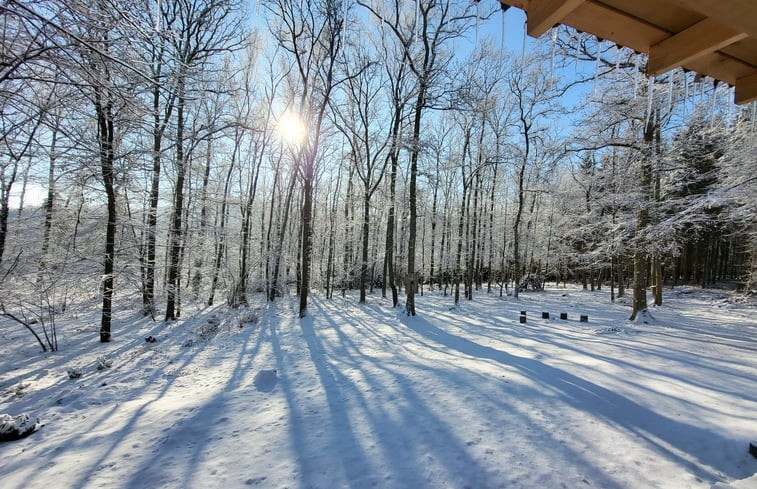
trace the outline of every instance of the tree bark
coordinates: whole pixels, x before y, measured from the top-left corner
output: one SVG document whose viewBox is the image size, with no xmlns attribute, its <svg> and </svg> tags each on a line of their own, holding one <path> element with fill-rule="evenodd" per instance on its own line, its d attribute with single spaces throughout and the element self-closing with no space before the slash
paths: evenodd
<svg viewBox="0 0 757 489">
<path fill-rule="evenodd" d="M 100 342 L 110 342 L 111 336 L 112 301 L 114 289 L 115 240 L 117 220 L 114 166 L 114 121 L 112 101 L 102 99 L 109 97 L 96 88 L 95 99 L 95 105 L 98 127 L 98 136 L 101 170 L 101 174 L 106 193 L 107 203 L 106 241 L 105 245 L 103 278 L 101 286 L 103 299 L 102 304 L 100 335 Z"/>
</svg>

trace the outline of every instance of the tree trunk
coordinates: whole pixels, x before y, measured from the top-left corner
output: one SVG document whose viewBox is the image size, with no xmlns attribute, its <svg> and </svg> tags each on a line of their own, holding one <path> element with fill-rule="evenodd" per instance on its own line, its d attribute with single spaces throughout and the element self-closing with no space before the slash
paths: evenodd
<svg viewBox="0 0 757 489">
<path fill-rule="evenodd" d="M 184 152 L 184 95 L 183 78 L 178 81 L 179 91 L 177 102 L 176 156 L 177 168 L 177 175 L 174 193 L 174 198 L 170 229 L 168 274 L 167 281 L 167 299 L 165 321 L 175 320 L 177 316 L 176 310 L 179 282 L 179 263 L 182 240 L 182 223 L 184 192 L 184 184 L 186 169 L 186 164 Z"/>
<path fill-rule="evenodd" d="M 294 188 L 297 178 L 293 173 L 290 177 L 290 182 L 284 205 L 284 214 L 279 225 L 279 234 L 276 248 L 273 250 L 274 256 L 274 262 L 272 270 L 271 281 L 269 285 L 268 296 L 268 300 L 272 302 L 278 293 L 278 277 L 280 272 L 281 258 L 283 251 L 283 246 L 287 231 L 288 220 Z"/>
<path fill-rule="evenodd" d="M 314 155 L 308 153 L 305 165 L 303 187 L 302 226 L 301 241 L 302 239 L 300 300 L 299 313 L 300 318 L 306 317 L 307 312 L 307 302 L 309 290 L 312 235 L 312 198 L 313 188 L 314 166 L 315 162 L 313 160 Z"/>
<path fill-rule="evenodd" d="M 370 206 L 370 188 L 367 182 L 364 189 L 363 202 L 362 244 L 361 261 L 360 272 L 360 294 L 359 303 L 366 303 L 366 285 L 368 256 L 369 252 L 368 248 L 369 244 L 369 228 Z"/>
<path fill-rule="evenodd" d="M 640 207 L 637 211 L 636 220 L 636 238 L 633 263 L 634 263 L 634 278 L 633 307 L 630 319 L 635 320 L 639 313 L 645 314 L 648 307 L 647 302 L 646 289 L 648 282 L 649 257 L 646 248 L 646 241 L 643 234 L 649 223 L 649 210 L 648 205 L 651 200 L 652 173 L 653 169 L 651 160 L 652 156 L 652 146 L 655 128 L 650 115 L 650 120 L 646 122 L 644 134 L 645 152 L 641 165 L 639 187 L 643 199 Z"/>
<path fill-rule="evenodd" d="M 102 178 L 107 198 L 107 215 L 103 278 L 101 288 L 103 296 L 101 320 L 100 337 L 100 342 L 109 342 L 111 338 L 112 301 L 114 284 L 115 237 L 117 224 L 114 162 L 114 121 L 111 101 L 104 102 L 102 94 L 97 90 L 95 96 L 95 108 L 97 113 L 98 127 L 98 137 Z"/>
</svg>

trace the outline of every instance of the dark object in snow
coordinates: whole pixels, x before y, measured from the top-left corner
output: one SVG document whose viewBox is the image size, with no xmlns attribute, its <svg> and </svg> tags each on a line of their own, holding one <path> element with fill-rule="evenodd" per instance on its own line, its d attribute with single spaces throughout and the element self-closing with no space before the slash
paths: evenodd
<svg viewBox="0 0 757 489">
<path fill-rule="evenodd" d="M 588 315 L 580 315 L 580 322 L 584 323 L 588 323 Z"/>
<path fill-rule="evenodd" d="M 188 339 L 182 343 L 182 347 L 190 347 L 194 346 L 194 340 L 190 338 L 191 339 Z"/>
<path fill-rule="evenodd" d="M 112 361 L 111 359 L 104 356 L 101 356 L 97 358 L 96 362 L 96 366 L 97 370 L 103 370 L 111 367 L 112 365 Z"/>
<path fill-rule="evenodd" d="M 76 367 L 73 367 L 66 370 L 70 380 L 81 378 L 83 374 L 80 368 Z"/>
<path fill-rule="evenodd" d="M 269 392 L 273 390 L 278 381 L 277 370 L 273 369 L 269 370 L 262 370 L 257 373 L 254 377 L 253 382 L 258 391 Z"/>
<path fill-rule="evenodd" d="M 563 320 L 567 320 L 568 318 L 568 314 L 566 313 L 560 313 L 560 319 Z"/>
<path fill-rule="evenodd" d="M 520 311 L 520 315 L 522 316 L 526 316 L 527 314 L 525 310 L 521 310 L 523 311 Z"/>
<path fill-rule="evenodd" d="M 147 337 L 146 336 L 145 341 L 149 343 L 153 343 L 157 341 L 157 339 L 151 335 Z"/>
<path fill-rule="evenodd" d="M 542 318 L 545 319 L 549 319 L 550 317 L 549 312 L 542 312 Z"/>
<path fill-rule="evenodd" d="M 32 420 L 28 414 L 21 414 L 16 416 L 12 416 L 7 414 L 0 414 L 0 441 L 11 441 L 23 438 L 31 434 L 39 428 L 38 420 Z"/>
<path fill-rule="evenodd" d="M 529 290 L 536 291 L 543 291 L 543 281 L 541 277 L 533 276 L 529 276 L 522 279 L 518 286 L 518 291 L 525 291 Z"/>
<path fill-rule="evenodd" d="M 757 441 L 755 442 L 751 442 L 749 448 L 749 452 L 753 457 L 757 458 Z"/>
<path fill-rule="evenodd" d="M 519 318 L 520 325 L 521 324 L 525 324 L 526 322 L 526 317 L 525 315 L 521 315 Z"/>
</svg>

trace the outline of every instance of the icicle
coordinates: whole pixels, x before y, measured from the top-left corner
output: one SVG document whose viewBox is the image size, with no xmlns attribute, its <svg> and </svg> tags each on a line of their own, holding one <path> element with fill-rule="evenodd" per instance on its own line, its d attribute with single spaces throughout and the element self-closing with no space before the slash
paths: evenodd
<svg viewBox="0 0 757 489">
<path fill-rule="evenodd" d="M 506 29 L 506 9 L 501 9 L 502 15 L 501 38 L 501 44 L 500 49 L 503 53 L 505 51 Z M 503 5 L 505 4 L 500 4 Z"/>
<path fill-rule="evenodd" d="M 620 65 L 620 61 L 622 50 L 620 46 L 616 44 L 615 46 L 616 50 L 616 54 L 615 71 L 619 70 Z"/>
<path fill-rule="evenodd" d="M 380 32 L 381 37 L 383 40 L 385 36 L 384 27 L 384 21 L 383 10 L 380 6 L 379 8 Z"/>
<path fill-rule="evenodd" d="M 419 1 L 421 0 L 416 0 L 415 5 L 415 41 L 417 44 L 419 37 L 419 28 L 418 24 L 419 20 Z"/>
<path fill-rule="evenodd" d="M 525 64 L 525 55 L 527 36 L 527 21 L 524 21 L 523 28 L 522 48 L 521 59 L 521 66 L 522 68 Z"/>
<path fill-rule="evenodd" d="M 599 70 L 600 59 L 601 49 L 601 45 L 602 41 L 597 39 L 597 49 L 596 53 L 594 70 L 593 83 L 593 95 L 596 99 L 597 91 L 597 81 Z"/>
<path fill-rule="evenodd" d="M 478 41 L 479 29 L 480 18 L 479 7 L 480 1 L 475 1 L 476 7 L 476 15 L 475 36 L 475 44 L 478 45 Z"/>
<path fill-rule="evenodd" d="M 731 127 L 732 123 L 735 93 L 735 87 L 730 87 L 727 94 L 728 114 L 728 125 Z"/>
<path fill-rule="evenodd" d="M 347 24 L 348 10 L 348 0 L 343 0 L 343 20 L 341 36 L 341 40 L 343 47 L 347 39 L 346 38 L 345 36 Z"/>
<path fill-rule="evenodd" d="M 634 99 L 637 98 L 638 92 L 638 78 L 639 66 L 638 55 L 634 54 L 634 66 L 633 79 L 634 95 Z"/>
<path fill-rule="evenodd" d="M 156 5 L 156 10 L 155 31 L 160 33 L 161 29 L 161 0 L 157 0 Z"/>
<path fill-rule="evenodd" d="M 673 106 L 673 93 L 674 75 L 675 71 L 671 71 L 668 78 L 668 89 L 667 112 L 668 114 L 672 114 Z"/>
<path fill-rule="evenodd" d="M 552 45 L 551 49 L 550 72 L 550 77 L 554 80 L 554 69 L 555 63 L 556 47 L 556 43 L 558 36 L 558 32 L 559 26 L 553 28 L 551 33 Z"/>
<path fill-rule="evenodd" d="M 753 101 L 752 103 L 752 107 L 751 124 L 750 130 L 754 133 L 755 129 L 755 121 L 757 114 L 757 101 Z"/>
<path fill-rule="evenodd" d="M 651 122 L 652 118 L 652 109 L 654 93 L 654 76 L 650 76 L 648 79 L 648 96 L 646 116 L 645 120 L 647 125 Z"/>
<path fill-rule="evenodd" d="M 710 127 L 713 127 L 715 122 L 715 110 L 717 95 L 718 82 L 716 79 L 713 84 L 713 90 L 711 98 L 710 117 Z"/>
<path fill-rule="evenodd" d="M 687 109 L 689 98 L 689 89 L 688 74 L 685 70 L 683 74 L 684 80 L 684 97 L 683 112 L 685 116 L 687 113 Z"/>
</svg>

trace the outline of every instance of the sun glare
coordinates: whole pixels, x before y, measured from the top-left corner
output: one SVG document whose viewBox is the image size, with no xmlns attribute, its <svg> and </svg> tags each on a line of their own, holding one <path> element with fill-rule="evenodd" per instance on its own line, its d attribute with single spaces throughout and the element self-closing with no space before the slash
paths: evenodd
<svg viewBox="0 0 757 489">
<path fill-rule="evenodd" d="M 307 128 L 301 116 L 291 111 L 286 111 L 279 119 L 277 123 L 277 130 L 281 139 L 285 142 L 292 145 L 299 145 L 303 143 L 307 136 Z"/>
</svg>

